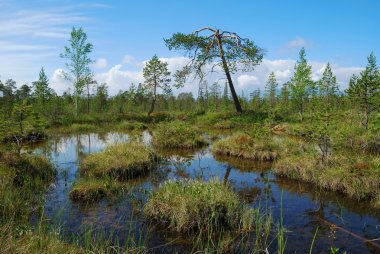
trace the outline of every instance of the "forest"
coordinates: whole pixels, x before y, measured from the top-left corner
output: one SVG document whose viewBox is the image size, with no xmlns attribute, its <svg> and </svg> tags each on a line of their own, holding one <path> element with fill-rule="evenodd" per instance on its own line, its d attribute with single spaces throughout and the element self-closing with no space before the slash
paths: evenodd
<svg viewBox="0 0 380 254">
<path fill-rule="evenodd" d="M 94 76 L 92 55 L 96 49 L 82 27 L 74 27 L 66 44 L 57 57 L 65 61 L 64 78 L 71 86 L 61 95 L 51 88 L 50 81 L 43 66 L 32 84 L 18 84 L 14 79 L 0 80 L 0 252 L 5 253 L 380 253 L 380 191 L 380 72 L 374 52 L 367 52 L 367 63 L 359 75 L 352 75 L 345 89 L 338 85 L 333 66 L 326 61 L 322 77 L 315 81 L 305 48 L 301 48 L 290 79 L 281 85 L 274 71 L 270 72 L 263 89 L 237 94 L 234 74 L 253 70 L 263 62 L 266 50 L 236 33 L 208 27 L 189 33 L 178 32 L 163 41 L 168 49 L 187 58 L 189 63 L 172 73 L 168 70 L 168 63 L 155 54 L 142 68 L 144 83 L 128 84 L 115 95 L 109 93 L 109 84 L 98 82 Z M 182 91 L 187 81 L 197 88 L 197 94 Z M 223 79 L 210 82 L 209 75 L 217 71 L 223 74 Z"/>
</svg>

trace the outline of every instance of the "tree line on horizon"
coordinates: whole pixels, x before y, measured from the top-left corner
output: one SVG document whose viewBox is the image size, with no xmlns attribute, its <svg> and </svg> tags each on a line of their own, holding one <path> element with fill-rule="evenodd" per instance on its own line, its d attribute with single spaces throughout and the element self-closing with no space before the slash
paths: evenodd
<svg viewBox="0 0 380 254">
<path fill-rule="evenodd" d="M 298 120 L 303 122 L 306 114 L 313 115 L 323 112 L 325 118 L 340 109 L 347 110 L 356 109 L 361 115 L 361 124 L 367 130 L 371 122 L 372 113 L 378 111 L 380 102 L 380 76 L 374 53 L 369 54 L 367 67 L 358 75 L 353 75 L 346 90 L 340 91 L 334 74 L 328 62 L 321 79 L 313 82 L 311 66 L 307 62 L 305 48 L 301 49 L 291 79 L 282 85 L 280 90 L 275 74 L 271 71 L 263 91 L 258 89 L 249 94 L 237 94 L 234 87 L 232 76 L 235 72 L 252 70 L 263 60 L 263 50 L 256 45 L 251 40 L 242 38 L 235 33 L 206 27 L 190 34 L 176 33 L 170 38 L 164 40 L 168 48 L 182 53 L 190 59 L 189 63 L 173 74 L 168 71 L 168 64 L 162 61 L 155 55 L 147 62 L 143 69 L 144 83 L 130 84 L 128 89 L 113 96 L 108 95 L 108 87 L 106 83 L 97 84 L 90 66 L 93 61 L 90 57 L 93 47 L 82 28 L 73 28 L 69 41 L 69 45 L 65 47 L 60 57 L 66 60 L 64 78 L 72 84 L 71 90 L 59 95 L 49 87 L 49 81 L 42 66 L 38 80 L 29 85 L 25 84 L 17 88 L 15 80 L 0 81 L 0 100 L 2 119 L 15 118 L 15 107 L 31 105 L 34 111 L 52 124 L 59 124 L 68 115 L 75 117 L 80 115 L 137 112 L 146 112 L 149 116 L 155 111 L 235 111 L 239 113 L 246 111 L 284 118 L 298 114 Z M 224 86 L 217 82 L 209 84 L 206 79 L 209 67 L 222 69 L 227 76 Z M 172 89 L 181 89 L 188 78 L 197 78 L 199 82 L 198 93 L 196 97 L 191 93 L 182 92 L 175 96 Z M 315 119 L 323 117 L 314 115 Z"/>
</svg>

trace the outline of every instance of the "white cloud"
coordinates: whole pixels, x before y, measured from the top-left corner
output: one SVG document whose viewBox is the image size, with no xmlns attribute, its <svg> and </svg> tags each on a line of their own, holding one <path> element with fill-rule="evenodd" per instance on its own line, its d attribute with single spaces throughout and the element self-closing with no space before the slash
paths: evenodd
<svg viewBox="0 0 380 254">
<path fill-rule="evenodd" d="M 103 69 L 107 67 L 108 63 L 107 59 L 103 58 L 98 58 L 100 59 L 97 59 L 95 63 L 95 67 L 99 69 Z"/>
<path fill-rule="evenodd" d="M 296 39 L 292 40 L 289 42 L 288 42 L 287 46 L 291 48 L 299 48 L 308 46 L 308 44 L 305 40 L 305 39 L 300 37 L 296 37 Z"/>
<path fill-rule="evenodd" d="M 298 50 L 303 47 L 306 48 L 313 48 L 316 46 L 315 43 L 309 40 L 307 40 L 301 37 L 297 36 L 296 38 L 288 42 L 283 46 L 280 48 L 280 52 L 285 53 L 289 53 Z"/>
<path fill-rule="evenodd" d="M 57 94 L 62 95 L 63 93 L 64 92 L 71 88 L 71 84 L 66 80 L 64 78 L 64 74 L 63 76 L 64 70 L 60 68 L 54 71 L 52 76 L 50 79 L 50 86 Z"/>
<path fill-rule="evenodd" d="M 131 63 L 135 62 L 135 58 L 133 56 L 129 55 L 125 55 L 122 62 L 124 64 L 133 64 Z"/>
<path fill-rule="evenodd" d="M 238 87 L 242 89 L 247 88 L 247 87 L 252 85 L 255 86 L 260 84 L 260 82 L 258 78 L 256 76 L 252 75 L 242 74 L 244 75 L 240 75 L 237 79 L 238 83 Z"/>
<path fill-rule="evenodd" d="M 30 44 L 19 44 L 6 41 L 0 41 L 0 52 L 4 52 L 9 53 L 10 51 L 14 51 L 18 52 L 23 51 L 37 51 L 53 49 L 56 47 L 46 45 Z"/>
<path fill-rule="evenodd" d="M 95 77 L 99 84 L 104 82 L 108 84 L 110 94 L 115 95 L 113 94 L 117 94 L 120 90 L 124 91 L 128 89 L 133 82 L 136 85 L 141 82 L 143 82 L 143 80 L 142 71 L 134 71 L 122 70 L 122 66 L 123 65 L 119 64 L 111 68 L 108 72 L 100 73 L 96 74 Z"/>
<path fill-rule="evenodd" d="M 233 78 L 238 94 L 242 91 L 251 92 L 258 88 L 263 90 L 269 74 L 273 71 L 280 86 L 289 80 L 293 74 L 296 61 L 291 59 L 280 59 L 274 60 L 264 59 L 262 63 L 256 67 L 254 71 L 246 73 L 239 73 L 233 74 Z M 121 90 L 126 91 L 132 83 L 137 84 L 144 81 L 142 74 L 142 68 L 137 70 L 131 71 L 128 64 L 119 64 L 112 67 L 106 72 L 96 74 L 96 79 L 100 82 L 106 82 L 110 90 L 110 94 L 115 94 Z M 343 67 L 335 64 L 331 64 L 333 72 L 337 77 L 338 82 L 342 90 L 346 88 L 351 75 L 359 73 L 362 69 L 361 67 Z M 160 58 L 161 61 L 167 62 L 169 71 L 173 74 L 177 70 L 181 68 L 188 63 L 189 59 L 185 57 L 172 57 L 170 58 Z M 183 92 L 191 92 L 197 96 L 199 81 L 190 79 L 184 84 L 184 87 L 178 90 L 174 90 L 174 95 Z M 312 76 L 315 81 L 322 76 L 326 63 L 314 61 L 308 61 L 312 68 L 313 72 Z M 225 76 L 223 72 L 219 72 L 211 73 L 206 79 L 210 84 L 218 80 L 222 86 L 222 82 L 225 82 Z M 134 58 L 130 57 L 137 64 L 143 67 L 147 60 L 138 62 Z"/>
</svg>

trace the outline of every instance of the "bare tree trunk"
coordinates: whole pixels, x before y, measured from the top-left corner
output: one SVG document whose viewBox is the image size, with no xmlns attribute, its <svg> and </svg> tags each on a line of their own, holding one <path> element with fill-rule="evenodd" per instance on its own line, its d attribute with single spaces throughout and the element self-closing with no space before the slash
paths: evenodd
<svg viewBox="0 0 380 254">
<path fill-rule="evenodd" d="M 222 61 L 223 68 L 227 77 L 228 82 L 231 94 L 232 97 L 235 105 L 235 108 L 238 113 L 242 113 L 243 111 L 237 95 L 234 87 L 233 83 L 228 66 L 225 58 L 224 53 L 222 46 L 221 38 L 219 34 L 219 30 L 217 30 L 216 35 L 217 40 L 219 49 L 219 53 Z"/>
</svg>

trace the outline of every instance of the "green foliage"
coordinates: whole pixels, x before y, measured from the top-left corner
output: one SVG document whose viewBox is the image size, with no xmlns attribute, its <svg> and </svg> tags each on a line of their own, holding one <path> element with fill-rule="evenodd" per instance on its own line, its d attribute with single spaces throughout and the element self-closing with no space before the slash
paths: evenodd
<svg viewBox="0 0 380 254">
<path fill-rule="evenodd" d="M 39 78 L 38 81 L 33 82 L 34 90 L 34 95 L 38 102 L 44 106 L 45 106 L 45 104 L 49 99 L 53 92 L 51 88 L 49 88 L 49 81 L 46 75 L 43 67 L 42 67 L 39 74 Z"/>
<path fill-rule="evenodd" d="M 243 39 L 235 33 L 206 27 L 191 34 L 176 33 L 170 38 L 164 40 L 169 50 L 181 51 L 192 60 L 175 74 L 177 86 L 182 87 L 190 73 L 202 81 L 207 74 L 204 67 L 212 63 L 213 68 L 218 67 L 224 71 L 226 75 L 233 100 L 238 113 L 242 113 L 242 109 L 232 81 L 231 74 L 237 72 L 238 70 L 247 71 L 251 70 L 262 61 L 263 55 L 263 51 L 249 39 Z M 199 34 L 207 30 L 212 35 L 204 36 Z"/>
<path fill-rule="evenodd" d="M 305 50 L 306 49 L 302 48 L 299 54 L 299 59 L 296 64 L 294 68 L 295 71 L 290 83 L 291 97 L 292 101 L 296 106 L 299 112 L 302 122 L 305 108 L 305 104 L 310 94 L 314 84 L 311 77 L 312 71 L 311 67 L 307 63 Z"/>
<path fill-rule="evenodd" d="M 370 116 L 373 111 L 380 105 L 380 98 L 379 100 L 380 92 L 380 73 L 376 62 L 376 58 L 372 52 L 368 58 L 368 63 L 364 71 L 360 72 L 360 77 L 353 75 L 350 81 L 349 86 L 347 92 L 351 99 L 358 105 L 362 112 L 363 116 L 362 123 L 366 130 L 368 130 L 370 120 Z"/>
<path fill-rule="evenodd" d="M 278 85 L 274 72 L 271 72 L 268 78 L 267 82 L 265 86 L 265 95 L 268 109 L 272 112 L 275 108 L 276 104 L 276 92 Z"/>
<path fill-rule="evenodd" d="M 76 113 L 78 116 L 79 110 L 79 98 L 82 93 L 84 88 L 87 84 L 89 79 L 92 79 L 92 73 L 90 68 L 90 64 L 94 62 L 89 56 L 93 49 L 93 45 L 87 41 L 87 35 L 82 28 L 77 29 L 73 27 L 69 41 L 70 45 L 64 47 L 64 52 L 60 54 L 61 58 L 67 59 L 66 67 L 68 72 L 64 72 L 64 77 L 68 80 L 73 83 L 74 89 Z"/>
<path fill-rule="evenodd" d="M 157 89 L 162 89 L 165 94 L 171 94 L 171 87 L 168 85 L 171 81 L 170 77 L 170 73 L 167 67 L 168 63 L 160 61 L 155 54 L 150 61 L 148 61 L 143 69 L 143 73 L 145 88 L 151 96 L 151 107 L 148 113 L 149 116 L 154 110 L 155 103 L 157 98 L 157 93 L 158 93 Z"/>
</svg>

